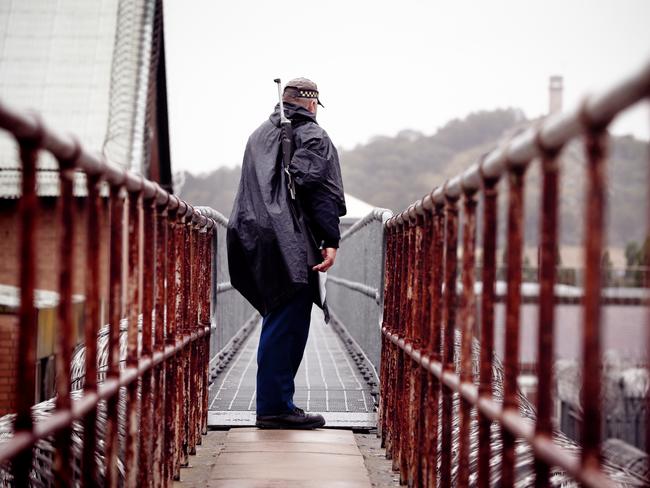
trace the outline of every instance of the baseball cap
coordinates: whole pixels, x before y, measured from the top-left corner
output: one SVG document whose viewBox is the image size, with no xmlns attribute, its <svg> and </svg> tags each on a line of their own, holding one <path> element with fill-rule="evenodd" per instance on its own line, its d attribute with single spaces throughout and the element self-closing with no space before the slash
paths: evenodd
<svg viewBox="0 0 650 488">
<path fill-rule="evenodd" d="M 320 101 L 318 89 L 316 83 L 304 77 L 300 77 L 291 80 L 286 83 L 284 90 L 285 94 L 288 88 L 293 92 L 291 95 L 303 98 L 316 98 L 319 105 L 324 106 Z"/>
</svg>

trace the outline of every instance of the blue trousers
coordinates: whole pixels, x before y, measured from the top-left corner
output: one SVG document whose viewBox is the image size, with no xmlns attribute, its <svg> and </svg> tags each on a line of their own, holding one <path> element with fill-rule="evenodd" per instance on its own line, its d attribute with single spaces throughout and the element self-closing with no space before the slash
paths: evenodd
<svg viewBox="0 0 650 488">
<path fill-rule="evenodd" d="M 305 287 L 296 293 L 289 302 L 273 310 L 264 317 L 257 355 L 257 415 L 274 415 L 286 413 L 294 408 L 293 397 L 295 390 L 294 379 L 301 363 L 309 332 L 312 303 L 312 295 L 309 287 Z"/>
</svg>

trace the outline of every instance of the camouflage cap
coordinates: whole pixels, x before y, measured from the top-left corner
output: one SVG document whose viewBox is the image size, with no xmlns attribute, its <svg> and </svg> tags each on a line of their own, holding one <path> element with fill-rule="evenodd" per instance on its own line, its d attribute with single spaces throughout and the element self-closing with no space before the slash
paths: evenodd
<svg viewBox="0 0 650 488">
<path fill-rule="evenodd" d="M 324 106 L 320 101 L 318 89 L 316 83 L 304 77 L 298 77 L 287 82 L 284 89 L 285 94 L 289 88 L 292 93 L 289 93 L 293 96 L 304 98 L 316 98 L 319 105 Z"/>
</svg>

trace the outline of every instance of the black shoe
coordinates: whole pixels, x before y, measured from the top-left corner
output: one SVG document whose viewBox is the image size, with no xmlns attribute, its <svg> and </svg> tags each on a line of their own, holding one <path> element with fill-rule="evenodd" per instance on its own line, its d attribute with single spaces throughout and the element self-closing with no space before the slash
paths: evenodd
<svg viewBox="0 0 650 488">
<path fill-rule="evenodd" d="M 302 429 L 306 430 L 319 428 L 325 426 L 325 421 L 322 415 L 318 414 L 308 414 L 298 407 L 294 407 L 292 411 L 284 414 L 263 416 L 257 416 L 256 427 L 263 429 Z"/>
</svg>

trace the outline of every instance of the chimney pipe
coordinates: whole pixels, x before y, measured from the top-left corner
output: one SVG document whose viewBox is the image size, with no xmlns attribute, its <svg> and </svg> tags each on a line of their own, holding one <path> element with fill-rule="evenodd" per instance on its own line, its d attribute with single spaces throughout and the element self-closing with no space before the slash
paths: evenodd
<svg viewBox="0 0 650 488">
<path fill-rule="evenodd" d="M 561 76 L 555 75 L 550 77 L 549 82 L 549 114 L 557 113 L 562 111 L 563 95 L 563 77 Z"/>
</svg>

